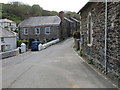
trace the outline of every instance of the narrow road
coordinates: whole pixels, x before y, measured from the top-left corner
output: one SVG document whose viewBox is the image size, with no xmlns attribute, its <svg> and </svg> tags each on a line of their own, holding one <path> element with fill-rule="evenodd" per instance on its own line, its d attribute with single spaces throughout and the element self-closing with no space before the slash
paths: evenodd
<svg viewBox="0 0 120 90">
<path fill-rule="evenodd" d="M 13 57 L 5 59 L 2 62 L 2 84 L 3 88 L 114 88 L 110 82 L 109 82 L 93 70 L 82 60 L 79 57 L 74 51 L 73 48 L 73 39 L 67 39 L 67 40 L 61 43 L 59 43 L 48 48 L 42 51 L 33 52 L 29 52 Z"/>
</svg>

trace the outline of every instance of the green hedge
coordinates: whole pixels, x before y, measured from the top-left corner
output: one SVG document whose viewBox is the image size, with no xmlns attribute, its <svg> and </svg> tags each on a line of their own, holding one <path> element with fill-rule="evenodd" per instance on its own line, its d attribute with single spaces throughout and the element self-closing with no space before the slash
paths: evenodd
<svg viewBox="0 0 120 90">
<path fill-rule="evenodd" d="M 24 43 L 27 45 L 29 44 L 29 41 L 27 40 L 17 40 L 17 47 L 21 47 L 21 44 Z"/>
<path fill-rule="evenodd" d="M 77 39 L 80 39 L 80 31 L 76 31 L 73 33 L 73 37 Z"/>
</svg>

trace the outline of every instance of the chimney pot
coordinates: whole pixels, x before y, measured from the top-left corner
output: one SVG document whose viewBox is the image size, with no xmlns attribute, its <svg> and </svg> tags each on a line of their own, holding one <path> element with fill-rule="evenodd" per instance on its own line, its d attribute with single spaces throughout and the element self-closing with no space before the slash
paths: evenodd
<svg viewBox="0 0 120 90">
<path fill-rule="evenodd" d="M 64 13 L 65 12 L 61 11 L 59 12 L 59 16 L 61 19 L 62 21 L 64 18 Z"/>
</svg>

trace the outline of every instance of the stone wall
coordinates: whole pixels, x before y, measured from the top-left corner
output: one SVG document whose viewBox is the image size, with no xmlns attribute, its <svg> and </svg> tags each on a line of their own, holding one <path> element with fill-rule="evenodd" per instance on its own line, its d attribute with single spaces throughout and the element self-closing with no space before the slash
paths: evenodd
<svg viewBox="0 0 120 90">
<path fill-rule="evenodd" d="M 35 34 L 35 29 L 36 27 L 28 27 L 28 31 L 29 29 L 28 34 L 29 35 L 24 35 L 24 28 L 20 28 L 20 34 L 19 32 L 20 36 L 20 40 L 21 39 L 25 40 L 24 39 L 30 40 L 28 39 L 36 39 L 40 41 L 46 40 L 45 39 L 49 41 L 55 39 L 59 38 L 59 32 L 60 34 L 59 30 L 59 26 L 48 26 L 46 27 L 50 27 L 50 34 L 48 35 L 45 34 L 45 26 L 43 27 L 37 27 L 39 28 L 40 28 L 40 34 L 38 35 Z"/>
<path fill-rule="evenodd" d="M 83 42 L 82 46 L 83 54 L 88 60 L 92 60 L 97 68 L 99 68 L 101 72 L 104 72 L 105 70 L 105 3 L 101 2 L 89 2 L 82 10 L 81 8 L 80 15 L 81 19 L 80 24 L 81 30 L 81 34 L 83 37 Z M 116 81 L 116 83 L 119 76 L 118 70 L 120 69 L 119 62 L 120 64 L 120 54 L 119 49 L 120 51 L 119 41 L 120 25 L 120 2 L 114 2 L 116 3 L 109 2 L 108 5 L 108 12 L 107 31 L 107 57 L 106 55 L 107 63 L 107 74 L 111 79 Z M 92 29 L 93 33 L 92 34 L 93 42 L 92 40 L 92 45 L 89 46 L 88 43 L 88 15 L 91 15 L 92 21 Z"/>
<path fill-rule="evenodd" d="M 120 58 L 119 54 L 120 56 L 120 50 L 119 52 L 120 48 L 120 44 L 118 44 L 119 40 L 118 40 L 120 37 L 119 38 L 120 34 L 119 36 L 120 30 L 120 1 L 119 3 L 115 2 L 117 3 L 108 3 L 108 29 L 107 44 L 107 55 L 108 65 L 107 63 L 108 69 L 108 75 L 111 76 L 109 77 L 114 79 L 118 78 L 119 75 L 120 77 L 120 74 L 118 74 L 118 68 L 119 70 L 118 65 L 117 67 L 118 61 L 120 64 Z"/>
<path fill-rule="evenodd" d="M 61 37 L 63 40 L 71 36 L 72 25 L 70 24 L 73 24 L 68 21 L 64 19 L 63 19 L 61 23 L 61 28 L 60 26 L 61 33 Z"/>
<path fill-rule="evenodd" d="M 10 57 L 15 56 L 19 54 L 19 48 L 13 50 L 0 53 L 0 57 L 1 55 L 3 60 L 4 59 Z"/>
</svg>

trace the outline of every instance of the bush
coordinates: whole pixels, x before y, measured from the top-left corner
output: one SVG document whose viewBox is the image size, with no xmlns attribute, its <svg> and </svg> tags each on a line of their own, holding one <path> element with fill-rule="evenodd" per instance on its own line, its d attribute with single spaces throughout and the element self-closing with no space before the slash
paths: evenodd
<svg viewBox="0 0 120 90">
<path fill-rule="evenodd" d="M 29 44 L 29 41 L 27 40 L 17 40 L 17 47 L 21 47 L 21 44 L 24 43 L 27 45 Z"/>
<path fill-rule="evenodd" d="M 17 47 L 20 47 L 22 42 L 22 40 L 17 40 Z"/>
<path fill-rule="evenodd" d="M 80 49 L 80 55 L 82 58 L 83 54 L 82 49 Z"/>
<path fill-rule="evenodd" d="M 21 43 L 25 43 L 27 46 L 29 43 L 29 41 L 27 40 L 23 40 L 23 42 Z"/>
<path fill-rule="evenodd" d="M 45 40 L 39 41 L 42 43 L 40 44 L 45 44 L 46 43 Z"/>
<path fill-rule="evenodd" d="M 73 33 L 73 37 L 77 39 L 80 39 L 80 31 L 76 31 Z"/>
<path fill-rule="evenodd" d="M 94 65 L 93 59 L 90 59 L 88 62 L 88 64 L 90 64 Z"/>
</svg>

